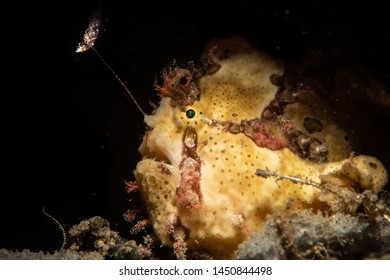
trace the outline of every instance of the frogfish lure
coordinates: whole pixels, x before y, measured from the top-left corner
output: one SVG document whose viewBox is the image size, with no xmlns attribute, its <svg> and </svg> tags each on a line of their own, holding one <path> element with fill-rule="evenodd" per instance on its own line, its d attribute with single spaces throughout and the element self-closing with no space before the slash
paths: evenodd
<svg viewBox="0 0 390 280">
<path fill-rule="evenodd" d="M 95 42 L 99 36 L 99 32 L 101 28 L 101 9 L 100 5 L 95 9 L 97 10 L 92 17 L 86 30 L 85 30 L 83 38 L 76 49 L 76 53 L 81 53 L 85 52 L 89 50 L 93 50 L 102 62 L 109 70 L 114 76 L 128 94 L 131 98 L 138 109 L 145 117 L 146 113 L 142 109 L 130 91 L 122 80 L 111 67 L 97 50 L 95 46 Z"/>
<path fill-rule="evenodd" d="M 87 29 L 85 30 L 83 38 L 76 49 L 76 53 L 81 53 L 89 50 L 94 48 L 94 45 L 97 38 L 98 38 L 102 23 L 101 19 L 102 11 L 102 6 L 103 6 L 102 2 L 99 2 L 99 3 L 95 8 L 92 14 L 92 16 Z"/>
<path fill-rule="evenodd" d="M 96 16 L 94 16 L 90 21 L 88 27 L 85 31 L 82 42 L 80 43 L 79 44 L 76 50 L 76 53 L 81 53 L 86 51 L 94 47 L 95 42 L 98 37 L 101 25 L 101 21 L 100 17 Z"/>
</svg>

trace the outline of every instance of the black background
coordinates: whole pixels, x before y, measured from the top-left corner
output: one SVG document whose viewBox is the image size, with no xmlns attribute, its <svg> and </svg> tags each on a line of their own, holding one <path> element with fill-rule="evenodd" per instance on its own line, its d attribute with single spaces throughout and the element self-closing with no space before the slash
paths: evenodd
<svg viewBox="0 0 390 280">
<path fill-rule="evenodd" d="M 128 237 L 128 227 L 121 216 L 131 203 L 123 188 L 123 180 L 133 180 L 132 172 L 140 157 L 138 152 L 145 126 L 141 115 L 128 96 L 92 51 L 80 54 L 74 53 L 98 1 L 68 1 L 42 3 L 37 1 L 8 3 L 2 10 L 1 25 L 1 74 L 0 79 L 1 105 L 3 116 L 1 155 L 2 161 L 0 224 L 0 247 L 12 249 L 55 250 L 61 242 L 60 233 L 49 219 L 42 214 L 42 206 L 67 227 L 98 214 L 109 219 L 113 227 L 121 231 L 122 236 Z M 175 57 L 179 61 L 199 58 L 204 46 L 211 38 L 239 34 L 260 41 L 265 50 L 284 59 L 297 58 L 308 44 L 324 48 L 338 48 L 357 60 L 383 83 L 389 86 L 390 77 L 389 62 L 390 29 L 388 24 L 390 11 L 379 1 L 341 3 L 327 1 L 240 1 L 231 2 L 219 1 L 122 1 L 105 1 L 103 9 L 103 30 L 95 46 L 127 84 L 145 111 L 151 112 L 150 102 L 158 102 L 153 83 L 160 70 Z M 385 150 L 390 139 L 378 139 Z M 388 165 L 389 158 L 380 158 Z"/>
</svg>

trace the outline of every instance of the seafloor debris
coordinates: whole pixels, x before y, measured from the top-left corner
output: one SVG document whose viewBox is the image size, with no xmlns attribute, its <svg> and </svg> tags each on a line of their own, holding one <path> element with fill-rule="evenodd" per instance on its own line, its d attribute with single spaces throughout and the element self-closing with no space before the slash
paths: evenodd
<svg viewBox="0 0 390 280">
<path fill-rule="evenodd" d="M 325 217 L 320 213 L 315 214 L 309 210 L 305 210 L 288 217 L 282 217 L 278 215 L 269 216 L 263 230 L 256 233 L 252 233 L 248 240 L 239 245 L 236 255 L 237 259 L 357 259 L 366 258 L 372 256 L 385 256 L 389 254 L 390 246 L 390 224 L 383 216 L 379 221 L 375 222 L 371 221 L 362 215 L 357 215 L 353 216 L 349 214 L 339 213 Z"/>
<path fill-rule="evenodd" d="M 153 257 L 152 249 L 153 243 L 153 238 L 149 236 L 144 237 L 145 243 L 138 244 L 133 240 L 127 240 L 121 237 L 118 232 L 111 229 L 108 221 L 98 216 L 96 216 L 89 219 L 81 221 L 78 225 L 74 225 L 69 231 L 69 244 L 54 253 L 42 252 L 32 252 L 28 250 L 24 250 L 21 252 L 14 252 L 3 249 L 0 250 L 0 259 L 148 259 Z"/>
</svg>

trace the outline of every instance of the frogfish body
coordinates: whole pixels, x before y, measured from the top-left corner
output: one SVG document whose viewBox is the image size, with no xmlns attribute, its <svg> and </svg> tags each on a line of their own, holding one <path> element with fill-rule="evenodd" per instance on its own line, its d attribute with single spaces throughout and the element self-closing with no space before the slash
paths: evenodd
<svg viewBox="0 0 390 280">
<path fill-rule="evenodd" d="M 328 212 L 355 211 L 352 205 L 344 206 L 337 203 L 338 195 L 324 190 L 329 183 L 342 188 L 354 188 L 356 194 L 367 189 L 377 194 L 387 182 L 387 172 L 380 161 L 370 156 L 351 156 L 352 148 L 342 127 L 317 109 L 319 100 L 304 91 L 290 90 L 283 81 L 284 63 L 254 48 L 244 39 L 237 37 L 212 41 L 206 49 L 202 58 L 203 66 L 197 68 L 192 64 L 187 67 L 172 66 L 162 73 L 163 84 L 157 87 L 161 94 L 160 104 L 153 114 L 144 118 L 148 127 L 140 148 L 142 159 L 136 167 L 135 174 L 155 233 L 163 245 L 174 247 L 179 253 L 181 242 L 185 242 L 188 248 L 205 250 L 217 258 L 233 258 L 238 245 L 252 232 L 261 230 L 268 215 L 288 215 L 304 209 Z M 288 176 L 297 179 L 289 181 Z"/>
</svg>

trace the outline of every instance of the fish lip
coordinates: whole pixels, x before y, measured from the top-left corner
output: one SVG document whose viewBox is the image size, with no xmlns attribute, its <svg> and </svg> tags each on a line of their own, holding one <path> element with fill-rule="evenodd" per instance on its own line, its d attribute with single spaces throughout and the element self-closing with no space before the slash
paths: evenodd
<svg viewBox="0 0 390 280">
<path fill-rule="evenodd" d="M 152 128 L 145 132 L 145 136 L 143 141 L 139 149 L 141 154 L 142 158 L 141 160 L 148 159 L 158 162 L 170 165 L 173 165 L 172 161 L 169 158 L 169 152 L 166 150 L 159 148 L 150 150 L 147 144 L 148 140 L 148 134 L 154 129 Z"/>
</svg>

